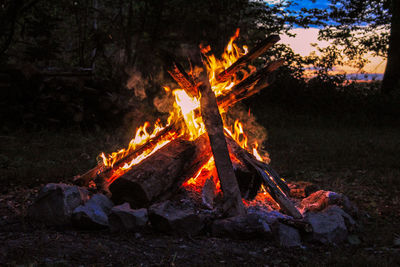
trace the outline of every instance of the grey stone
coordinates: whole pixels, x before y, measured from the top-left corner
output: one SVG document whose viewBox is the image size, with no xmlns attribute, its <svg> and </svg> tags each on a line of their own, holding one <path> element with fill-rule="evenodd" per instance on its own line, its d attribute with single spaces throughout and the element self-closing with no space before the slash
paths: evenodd
<svg viewBox="0 0 400 267">
<path fill-rule="evenodd" d="M 331 206 L 320 212 L 310 212 L 305 215 L 305 221 L 310 223 L 313 231 L 310 237 L 311 241 L 316 241 L 325 244 L 337 244 L 347 240 L 348 232 L 342 212 L 339 211 L 337 206 Z"/>
<path fill-rule="evenodd" d="M 326 209 L 331 213 L 335 213 L 340 214 L 343 218 L 348 231 L 353 231 L 357 226 L 357 224 L 355 220 L 341 208 L 340 207 L 336 205 L 331 205 L 333 206 L 330 206 Z"/>
<path fill-rule="evenodd" d="M 213 209 L 214 205 L 214 200 L 216 196 L 216 185 L 213 179 L 213 177 L 209 177 L 204 184 L 202 191 L 202 202 L 207 208 L 212 209 Z"/>
<path fill-rule="evenodd" d="M 263 238 L 271 237 L 272 233 L 271 229 L 266 221 L 262 217 L 254 213 L 222 219 L 214 221 L 212 225 L 212 234 L 215 236 L 223 236 L 240 239 Z"/>
<path fill-rule="evenodd" d="M 85 204 L 78 207 L 73 211 L 72 218 L 73 224 L 81 228 L 86 228 L 90 229 L 95 228 L 102 228 L 108 226 L 108 215 L 112 208 L 113 204 L 109 199 L 109 198 L 102 194 L 94 194 Z"/>
<path fill-rule="evenodd" d="M 279 219 L 284 220 L 289 220 L 293 219 L 292 217 L 281 213 L 280 212 L 275 210 L 271 211 L 263 210 L 259 209 L 249 208 L 248 210 L 248 214 L 256 214 L 261 217 L 264 221 L 270 225 L 272 225 L 276 223 Z"/>
<path fill-rule="evenodd" d="M 301 246 L 301 239 L 299 231 L 296 229 L 287 225 L 281 223 L 277 223 L 274 230 L 276 234 L 276 238 L 279 243 L 280 246 L 285 247 L 297 247 Z"/>
<path fill-rule="evenodd" d="M 170 232 L 178 234 L 185 234 L 196 235 L 203 229 L 204 225 L 204 218 L 198 214 L 191 208 L 179 205 L 170 201 L 165 201 L 165 202 L 153 204 L 149 209 L 149 219 L 153 227 L 157 230 L 163 232 Z"/>
<path fill-rule="evenodd" d="M 129 203 L 125 203 L 121 205 L 112 208 L 108 218 L 109 222 L 110 230 L 113 232 L 135 231 L 139 231 L 143 229 L 147 225 L 148 219 L 148 214 L 147 209 L 144 208 L 135 210 L 131 209 Z"/>
<path fill-rule="evenodd" d="M 41 189 L 38 196 L 28 211 L 28 215 L 35 220 L 37 220 L 49 225 L 63 225 L 71 223 L 71 216 L 74 209 L 83 204 L 89 199 L 88 191 L 81 187 L 59 183 L 49 183 Z"/>
</svg>

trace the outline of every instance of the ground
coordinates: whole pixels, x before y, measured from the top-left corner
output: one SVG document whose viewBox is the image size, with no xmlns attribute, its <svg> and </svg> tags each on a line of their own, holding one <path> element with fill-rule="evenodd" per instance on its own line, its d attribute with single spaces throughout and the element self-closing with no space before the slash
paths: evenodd
<svg viewBox="0 0 400 267">
<path fill-rule="evenodd" d="M 400 266 L 399 230 L 400 222 L 400 156 L 400 129 L 393 126 L 380 127 L 332 124 L 305 120 L 300 123 L 276 123 L 267 114 L 258 118 L 267 127 L 269 138 L 265 145 L 271 156 L 273 167 L 287 180 L 305 180 L 318 184 L 322 189 L 331 190 L 345 194 L 356 203 L 361 211 L 359 231 L 352 236 L 350 242 L 334 247 L 305 244 L 304 248 L 284 249 L 263 240 L 236 240 L 207 237 L 177 237 L 154 233 L 130 234 L 112 234 L 107 231 L 78 231 L 74 229 L 48 227 L 32 222 L 25 216 L 26 210 L 40 186 L 48 182 L 70 181 L 72 177 L 93 167 L 99 151 L 117 149 L 118 145 L 127 140 L 119 135 L 123 130 L 84 132 L 78 129 L 60 130 L 49 130 L 30 133 L 25 130 L 4 130 L 0 137 L 0 265 L 34 266 L 38 264 L 69 266 L 82 265 L 86 266 L 121 265 L 143 266 L 154 265 L 190 266 L 195 265 L 217 265 L 294 266 L 336 265 L 373 266 Z"/>
</svg>

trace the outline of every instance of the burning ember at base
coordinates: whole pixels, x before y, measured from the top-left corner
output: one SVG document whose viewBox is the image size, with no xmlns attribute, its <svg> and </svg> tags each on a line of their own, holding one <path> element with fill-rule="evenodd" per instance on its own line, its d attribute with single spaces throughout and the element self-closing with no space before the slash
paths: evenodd
<svg viewBox="0 0 400 267">
<path fill-rule="evenodd" d="M 341 242 L 356 223 L 348 213 L 355 215 L 355 209 L 345 196 L 332 192 L 324 191 L 298 184 L 289 185 L 270 167 L 268 156 L 259 154 L 257 143 L 250 143 L 240 121 L 236 120 L 233 125 L 228 125 L 223 116 L 232 105 L 257 93 L 271 83 L 274 71 L 283 64 L 282 60 L 271 61 L 259 70 L 249 64 L 280 40 L 278 36 L 270 36 L 249 51 L 245 46 L 241 48 L 234 44 L 239 35 L 238 29 L 219 59 L 210 53 L 210 47 L 200 46 L 199 52 L 190 58 L 191 68 L 187 72 L 168 51 L 161 52 L 166 70 L 176 82 L 179 88 L 175 89 L 164 87 L 166 92 L 173 95 L 175 100 L 168 119 L 164 124 L 159 119 L 152 125 L 148 122 L 138 128 L 128 147 L 110 154 L 101 153 L 102 161 L 93 169 L 75 178 L 75 182 L 86 188 L 59 184 L 48 184 L 42 191 L 31 209 L 31 217 L 57 224 L 64 224 L 71 221 L 78 226 L 101 227 L 109 226 L 113 230 L 137 231 L 147 227 L 149 219 L 154 229 L 189 234 L 200 234 L 208 228 L 215 235 L 227 235 L 241 237 L 277 235 L 281 246 L 296 246 L 300 244 L 300 231 L 323 243 Z M 98 193 L 90 197 L 87 188 Z M 59 219 L 54 222 L 52 215 Z M 325 223 L 327 228 L 321 227 Z M 322 213 L 309 213 L 318 211 Z"/>
</svg>

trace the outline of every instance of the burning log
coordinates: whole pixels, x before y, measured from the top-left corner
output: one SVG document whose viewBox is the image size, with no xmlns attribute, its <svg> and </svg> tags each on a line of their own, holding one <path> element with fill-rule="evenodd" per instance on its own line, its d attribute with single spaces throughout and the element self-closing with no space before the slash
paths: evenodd
<svg viewBox="0 0 400 267">
<path fill-rule="evenodd" d="M 159 132 L 144 144 L 132 151 L 104 163 L 91 170 L 78 179 L 86 184 L 95 177 L 99 177 L 107 181 L 110 190 L 117 201 L 125 200 L 135 207 L 148 204 L 168 194 L 172 194 L 183 182 L 202 167 L 213 153 L 214 160 L 224 197 L 223 210 L 228 216 L 240 215 L 245 213 L 238 184 L 225 138 L 223 123 L 218 107 L 227 107 L 253 94 L 266 87 L 270 82 L 271 73 L 283 63 L 279 60 L 271 63 L 261 70 L 251 75 L 236 85 L 230 93 L 221 96 L 217 99 L 211 87 L 200 53 L 192 62 L 204 68 L 199 77 L 194 77 L 187 74 L 181 65 L 175 61 L 174 57 L 165 52 L 164 59 L 169 64 L 167 70 L 177 83 L 192 97 L 197 97 L 200 93 L 200 111 L 207 134 L 198 139 L 197 144 L 187 141 L 179 137 L 181 127 L 184 120 L 180 118 Z M 286 192 L 287 186 L 267 165 L 263 165 L 243 152 L 244 159 L 239 159 L 239 165 L 251 166 L 251 168 L 243 168 L 251 174 L 245 183 L 247 188 L 258 188 L 260 184 L 257 180 L 262 180 L 268 186 L 270 193 L 283 208 L 291 215 L 297 217 L 296 209 L 288 204 L 288 200 L 280 188 Z M 233 74 L 243 66 L 263 53 L 280 38 L 272 36 L 258 45 L 246 55 L 240 58 L 229 68 L 223 72 L 221 77 L 227 77 Z M 174 140 L 164 147 L 138 164 L 127 168 L 125 164 L 137 158 L 143 152 L 152 147 L 169 134 L 174 135 Z M 193 153 L 193 147 L 202 147 L 197 149 L 197 153 Z M 158 166 L 153 164 L 158 162 Z"/>
<path fill-rule="evenodd" d="M 130 203 L 133 208 L 142 207 L 146 206 L 155 200 L 166 200 L 178 190 L 187 179 L 195 175 L 211 156 L 211 151 L 207 136 L 204 134 L 194 141 L 186 141 L 181 138 L 177 138 L 151 156 L 147 158 L 139 164 L 134 166 L 131 170 L 114 181 L 109 187 L 114 199 L 117 203 L 126 201 Z"/>
<path fill-rule="evenodd" d="M 232 105 L 257 93 L 268 86 L 269 86 L 272 74 L 276 69 L 283 65 L 284 61 L 281 59 L 272 62 L 262 69 L 254 73 L 233 87 L 231 91 L 228 94 L 217 97 L 217 101 L 219 106 L 224 108 Z"/>
<path fill-rule="evenodd" d="M 287 214 L 297 219 L 302 218 L 302 215 L 282 191 L 284 190 L 278 185 L 282 185 L 283 189 L 288 186 L 282 181 L 278 181 L 280 180 L 279 176 L 274 176 L 269 173 L 272 169 L 268 164 L 260 162 L 256 159 L 249 153 L 238 145 L 234 140 L 229 137 L 225 137 L 231 150 L 235 155 L 237 157 L 246 164 L 254 169 L 259 175 L 263 180 L 263 182 L 266 186 L 270 195 L 280 206 Z M 289 189 L 287 188 L 285 191 Z"/>
<path fill-rule="evenodd" d="M 199 81 L 201 82 L 198 88 L 200 95 L 200 105 L 201 113 L 208 137 L 209 137 L 211 149 L 214 157 L 214 160 L 223 193 L 224 201 L 223 211 L 230 216 L 246 214 L 242 201 L 240 192 L 230 158 L 224 133 L 224 129 L 222 119 L 220 115 L 216 98 L 209 82 L 205 68 L 203 65 L 203 70 L 200 74 Z M 200 65 L 202 62 L 200 52 L 197 57 L 192 61 Z"/>
<path fill-rule="evenodd" d="M 180 187 L 184 180 L 186 175 L 187 163 L 192 164 L 192 158 L 195 153 L 196 149 L 194 142 L 186 141 L 179 138 L 174 140 L 149 157 L 113 182 L 110 186 L 109 189 L 113 195 L 113 200 L 117 203 L 129 202 L 132 207 L 137 208 L 145 207 L 155 200 L 160 198 L 162 194 L 174 192 Z"/>
<path fill-rule="evenodd" d="M 249 63 L 251 61 L 255 59 L 265 52 L 270 48 L 277 42 L 280 40 L 280 37 L 276 35 L 272 35 L 261 42 L 246 54 L 241 57 L 234 63 L 228 68 L 220 73 L 215 77 L 218 82 L 222 82 L 226 81 L 234 74 Z"/>
<path fill-rule="evenodd" d="M 196 84 L 193 78 L 194 77 L 189 76 L 186 72 L 182 66 L 175 58 L 172 54 L 167 51 L 163 50 L 161 53 L 162 57 L 164 61 L 164 67 L 173 79 L 177 82 L 179 86 L 185 90 L 190 96 L 194 97 L 198 95 L 198 91 L 196 87 Z"/>
<path fill-rule="evenodd" d="M 217 105 L 224 108 L 231 106 L 240 101 L 260 91 L 268 86 L 273 72 L 283 64 L 283 60 L 277 60 L 269 64 L 264 68 L 248 77 L 240 83 L 233 87 L 229 93 L 217 97 Z M 136 157 L 145 150 L 151 147 L 167 135 L 175 133 L 179 127 L 183 122 L 181 119 L 166 127 L 162 130 L 154 137 L 144 144 L 114 163 L 113 167 L 106 167 L 102 165 L 98 165 L 84 174 L 75 177 L 74 182 L 80 185 L 88 185 L 90 181 L 101 175 L 104 179 L 112 175 L 112 170 L 122 166 Z M 183 72 L 178 77 L 186 77 L 189 75 L 183 70 L 179 70 Z M 191 89 L 184 87 L 187 92 Z"/>
<path fill-rule="evenodd" d="M 111 166 L 105 166 L 100 164 L 88 171 L 82 175 L 79 175 L 74 178 L 75 183 L 83 186 L 83 185 L 87 186 L 91 180 L 93 180 L 97 177 L 101 176 L 104 179 L 112 175 L 112 171 L 121 167 L 127 162 L 128 162 L 135 158 L 139 155 L 144 151 L 152 147 L 160 141 L 161 139 L 170 134 L 174 134 L 177 130 L 176 128 L 177 124 L 171 124 L 163 129 L 152 138 L 148 141 L 124 157 L 118 160 Z"/>
</svg>

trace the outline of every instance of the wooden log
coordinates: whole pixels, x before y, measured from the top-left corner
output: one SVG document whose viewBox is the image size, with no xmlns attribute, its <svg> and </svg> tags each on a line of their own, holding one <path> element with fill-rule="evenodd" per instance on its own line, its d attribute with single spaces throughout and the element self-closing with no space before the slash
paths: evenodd
<svg viewBox="0 0 400 267">
<path fill-rule="evenodd" d="M 283 65 L 284 61 L 280 59 L 270 63 L 262 69 L 252 74 L 248 77 L 232 88 L 227 94 L 218 96 L 217 100 L 219 107 L 225 108 L 234 104 L 257 93 L 268 86 L 270 84 L 273 72 L 278 68 Z"/>
<path fill-rule="evenodd" d="M 185 175 L 186 163 L 191 161 L 196 150 L 196 145 L 192 142 L 179 138 L 174 140 L 149 157 L 113 182 L 110 186 L 109 189 L 112 194 L 112 198 L 115 203 L 119 203 L 128 202 L 134 208 L 146 207 L 165 193 L 174 191 L 182 185 Z"/>
<path fill-rule="evenodd" d="M 302 215 L 289 199 L 282 191 L 275 181 L 274 177 L 270 175 L 267 171 L 260 166 L 259 161 L 255 159 L 252 155 L 245 150 L 240 147 L 231 137 L 227 136 L 226 138 L 227 142 L 230 147 L 236 154 L 241 160 L 250 166 L 256 171 L 257 171 L 265 186 L 271 196 L 280 206 L 286 213 L 294 218 L 298 219 L 302 218 Z"/>
<path fill-rule="evenodd" d="M 172 54 L 165 50 L 162 50 L 161 53 L 164 63 L 164 67 L 165 69 L 170 75 L 178 84 L 181 88 L 185 90 L 190 96 L 195 97 L 198 95 L 198 91 L 194 79 L 189 75 L 188 75 L 184 69 L 175 58 Z"/>
<path fill-rule="evenodd" d="M 283 60 L 278 60 L 267 65 L 267 67 L 251 76 L 246 79 L 232 88 L 230 92 L 225 95 L 221 95 L 217 97 L 217 102 L 218 106 L 225 108 L 233 105 L 242 100 L 247 98 L 256 93 L 269 86 L 269 81 L 274 71 L 282 64 Z M 113 166 L 118 167 L 132 160 L 144 150 L 155 144 L 166 135 L 174 133 L 182 123 L 182 119 L 181 119 L 168 126 L 160 132 L 153 138 L 146 143 L 119 160 Z M 74 183 L 84 186 L 88 185 L 90 181 L 100 175 L 105 178 L 110 177 L 112 168 L 104 166 L 101 164 L 83 174 L 74 177 Z M 182 77 L 187 75 L 181 74 Z"/>
<path fill-rule="evenodd" d="M 200 95 L 200 106 L 202 118 L 210 141 L 210 144 L 222 190 L 224 202 L 223 207 L 224 212 L 227 216 L 244 215 L 245 211 L 241 197 L 240 192 L 229 155 L 224 133 L 224 129 L 222 119 L 218 107 L 215 95 L 209 82 L 205 67 L 203 66 L 203 71 L 200 73 L 199 78 L 200 83 L 198 87 Z M 196 64 L 202 66 L 202 62 L 200 53 L 191 60 Z"/>
<path fill-rule="evenodd" d="M 288 196 L 290 195 L 290 189 L 289 187 L 276 172 L 269 164 L 256 160 L 255 163 L 262 169 L 266 172 L 267 172 L 269 176 L 273 178 L 273 180 L 280 189 Z"/>
<path fill-rule="evenodd" d="M 269 173 L 273 180 L 286 195 L 290 195 L 290 191 L 291 192 L 289 187 L 286 183 L 276 172 L 270 165 L 264 162 L 258 160 L 251 154 L 247 151 L 241 147 L 231 138 L 227 132 L 226 131 L 226 136 L 229 149 L 232 155 L 233 155 L 239 159 L 239 161 L 243 162 L 245 164 L 246 161 L 250 160 L 259 167 L 265 171 Z"/>
<path fill-rule="evenodd" d="M 112 170 L 123 166 L 127 162 L 129 162 L 139 155 L 145 150 L 150 148 L 160 141 L 164 137 L 170 134 L 174 134 L 177 130 L 176 127 L 178 123 L 172 124 L 166 127 L 162 130 L 154 137 L 133 151 L 129 153 L 124 157 L 118 160 L 114 163 L 113 167 L 107 166 L 102 165 L 104 164 L 99 164 L 95 167 L 88 171 L 82 175 L 78 175 L 74 177 L 74 183 L 83 186 L 87 186 L 91 180 L 95 179 L 96 177 L 100 176 L 104 179 L 108 178 L 112 174 Z"/>
<path fill-rule="evenodd" d="M 260 56 L 260 55 L 264 53 L 270 48 L 277 42 L 280 40 L 280 37 L 276 35 L 272 35 L 267 38 L 261 42 L 252 49 L 246 54 L 241 57 L 229 67 L 225 70 L 220 73 L 216 76 L 216 80 L 220 82 L 222 82 L 226 81 L 234 74 L 253 60 Z"/>
</svg>

